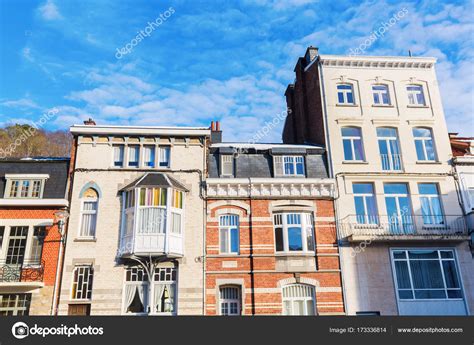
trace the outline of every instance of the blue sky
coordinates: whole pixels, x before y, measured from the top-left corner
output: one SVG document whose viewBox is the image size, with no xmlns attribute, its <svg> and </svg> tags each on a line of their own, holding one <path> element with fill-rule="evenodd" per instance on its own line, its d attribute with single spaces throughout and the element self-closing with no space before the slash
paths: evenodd
<svg viewBox="0 0 474 345">
<path fill-rule="evenodd" d="M 284 89 L 294 79 L 293 70 L 297 57 L 302 56 L 309 45 L 319 46 L 321 54 L 346 54 L 365 40 L 371 32 L 403 8 L 409 11 L 389 32 L 366 50 L 367 55 L 407 55 L 409 48 L 415 56 L 433 56 L 438 58 L 437 71 L 449 129 L 473 136 L 474 92 L 474 34 L 473 1 L 419 1 L 415 2 L 320 0 L 167 1 L 145 0 L 116 1 L 108 0 L 1 0 L 0 7 L 0 123 L 38 121 L 47 109 L 56 108 L 59 112 L 47 124 L 48 129 L 64 128 L 90 117 L 103 124 L 208 126 L 211 120 L 221 120 L 225 140 L 249 140 L 269 121 L 285 110 Z M 117 48 L 122 48 L 161 15 L 166 19 L 128 53 L 117 60 Z M 261 141 L 280 142 L 282 122 L 274 127 Z"/>
</svg>

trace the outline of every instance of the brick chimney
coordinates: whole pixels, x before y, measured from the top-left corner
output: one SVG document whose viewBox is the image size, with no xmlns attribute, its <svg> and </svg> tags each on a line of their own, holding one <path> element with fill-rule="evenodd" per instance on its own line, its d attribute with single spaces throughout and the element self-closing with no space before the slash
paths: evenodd
<svg viewBox="0 0 474 345">
<path fill-rule="evenodd" d="M 84 125 L 86 125 L 95 126 L 96 124 L 96 123 L 92 118 L 88 118 L 90 119 L 84 121 Z"/>
<path fill-rule="evenodd" d="M 306 51 L 305 55 L 305 59 L 307 64 L 311 63 L 312 61 L 318 57 L 319 53 L 319 48 L 313 46 L 309 46 Z"/>
<path fill-rule="evenodd" d="M 220 124 L 219 121 L 214 122 L 213 120 L 211 123 L 210 130 L 211 128 L 211 143 L 221 143 L 222 141 L 222 132 L 220 128 Z"/>
</svg>

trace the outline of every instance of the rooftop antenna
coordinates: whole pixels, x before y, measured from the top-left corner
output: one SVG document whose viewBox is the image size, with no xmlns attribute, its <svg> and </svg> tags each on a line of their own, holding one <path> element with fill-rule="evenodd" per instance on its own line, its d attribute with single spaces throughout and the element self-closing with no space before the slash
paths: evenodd
<svg viewBox="0 0 474 345">
<path fill-rule="evenodd" d="M 412 56 L 411 50 L 408 50 L 409 57 L 413 57 Z"/>
</svg>

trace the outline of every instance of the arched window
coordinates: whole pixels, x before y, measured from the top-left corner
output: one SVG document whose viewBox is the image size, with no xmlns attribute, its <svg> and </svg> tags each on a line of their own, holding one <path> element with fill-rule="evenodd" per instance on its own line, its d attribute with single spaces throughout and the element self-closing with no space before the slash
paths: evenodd
<svg viewBox="0 0 474 345">
<path fill-rule="evenodd" d="M 93 188 L 89 188 L 83 192 L 81 198 L 81 209 L 80 224 L 79 237 L 87 238 L 91 238 L 95 237 L 96 232 L 96 228 L 98 207 L 99 193 Z"/>
<path fill-rule="evenodd" d="M 372 85 L 372 90 L 374 105 L 390 105 L 390 100 L 389 89 L 387 85 L 382 84 Z"/>
<path fill-rule="evenodd" d="M 240 287 L 236 286 L 222 286 L 219 291 L 219 305 L 220 315 L 224 315 L 228 316 L 235 315 L 241 315 L 241 298 Z"/>
<path fill-rule="evenodd" d="M 344 161 L 364 161 L 364 155 L 362 141 L 362 136 L 361 129 L 357 127 L 342 127 L 341 132 L 343 141 L 344 155 Z"/>
<path fill-rule="evenodd" d="M 315 315 L 315 290 L 313 286 L 302 284 L 291 284 L 293 285 L 284 286 L 282 290 L 283 310 L 283 315 Z"/>
<path fill-rule="evenodd" d="M 417 155 L 417 159 L 420 161 L 435 161 L 436 158 L 434 146 L 432 133 L 431 129 L 427 128 L 413 128 L 413 133 Z"/>
<path fill-rule="evenodd" d="M 219 216 L 219 228 L 220 254 L 239 254 L 239 216 L 232 214 L 227 214 Z"/>
<path fill-rule="evenodd" d="M 354 92 L 352 84 L 339 84 L 337 86 L 338 104 L 348 104 L 352 105 L 355 104 Z"/>
<path fill-rule="evenodd" d="M 408 85 L 407 88 L 407 93 L 408 97 L 409 105 L 416 106 L 424 106 L 426 105 L 423 87 L 420 85 Z"/>
</svg>

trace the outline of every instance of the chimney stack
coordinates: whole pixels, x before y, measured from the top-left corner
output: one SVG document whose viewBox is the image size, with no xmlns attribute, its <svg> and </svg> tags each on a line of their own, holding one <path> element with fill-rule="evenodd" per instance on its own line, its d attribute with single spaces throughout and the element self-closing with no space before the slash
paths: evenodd
<svg viewBox="0 0 474 345">
<path fill-rule="evenodd" d="M 88 118 L 90 119 L 84 121 L 84 125 L 86 125 L 95 126 L 96 124 L 96 123 L 92 118 Z"/>
<path fill-rule="evenodd" d="M 210 130 L 211 128 L 211 143 L 221 143 L 222 141 L 222 132 L 220 128 L 220 122 L 218 121 L 215 122 L 213 121 L 212 120 Z"/>
<path fill-rule="evenodd" d="M 319 53 L 319 48 L 313 46 L 309 46 L 306 51 L 305 56 L 306 63 L 308 64 L 310 63 L 318 57 Z"/>
</svg>

